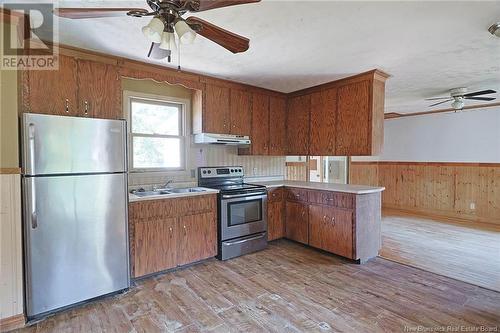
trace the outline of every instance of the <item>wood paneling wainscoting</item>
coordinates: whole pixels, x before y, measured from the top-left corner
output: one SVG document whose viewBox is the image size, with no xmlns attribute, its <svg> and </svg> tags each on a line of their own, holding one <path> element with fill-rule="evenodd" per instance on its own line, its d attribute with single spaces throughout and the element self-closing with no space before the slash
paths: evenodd
<svg viewBox="0 0 500 333">
<path fill-rule="evenodd" d="M 286 169 L 286 180 L 306 181 L 308 179 L 307 174 L 307 163 L 305 162 L 287 162 L 285 163 Z"/>
<path fill-rule="evenodd" d="M 500 224 L 500 163 L 406 162 L 358 162 L 352 161 L 350 167 L 350 184 L 376 185 L 387 187 L 382 196 L 383 208 L 397 209 L 429 216 L 461 219 L 484 223 Z"/>
</svg>

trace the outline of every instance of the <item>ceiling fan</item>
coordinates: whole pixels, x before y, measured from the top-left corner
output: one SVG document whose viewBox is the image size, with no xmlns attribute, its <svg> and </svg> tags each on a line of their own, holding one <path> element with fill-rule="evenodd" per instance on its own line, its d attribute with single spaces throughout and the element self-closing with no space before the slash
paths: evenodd
<svg viewBox="0 0 500 333">
<path fill-rule="evenodd" d="M 478 97 L 478 96 L 496 93 L 496 91 L 490 89 L 471 93 L 467 93 L 467 88 L 462 87 L 460 88 L 455 88 L 450 90 L 450 97 L 445 97 L 429 98 L 425 100 L 440 100 L 444 99 L 444 101 L 441 101 L 428 106 L 431 107 L 435 106 L 452 101 L 451 105 L 453 109 L 457 110 L 461 110 L 465 104 L 464 100 L 470 100 L 491 101 L 497 99 L 494 97 Z"/>
<path fill-rule="evenodd" d="M 61 17 L 73 19 L 80 19 L 114 17 L 127 15 L 134 17 L 152 17 L 149 23 L 141 29 L 143 33 L 152 43 L 148 55 L 156 59 L 168 58 L 169 63 L 172 52 L 179 49 L 176 42 L 175 31 L 179 44 L 189 44 L 193 42 L 197 34 L 202 36 L 220 45 L 233 53 L 240 53 L 249 49 L 249 39 L 226 30 L 194 16 L 182 18 L 188 12 L 199 12 L 224 7 L 243 4 L 260 2 L 260 0 L 145 0 L 151 10 L 140 8 L 55 8 L 54 14 Z"/>
</svg>

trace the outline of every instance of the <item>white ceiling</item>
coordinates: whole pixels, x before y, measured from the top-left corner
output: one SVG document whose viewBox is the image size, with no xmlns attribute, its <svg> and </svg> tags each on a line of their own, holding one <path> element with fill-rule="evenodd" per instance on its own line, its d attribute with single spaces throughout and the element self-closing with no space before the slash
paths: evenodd
<svg viewBox="0 0 500 333">
<path fill-rule="evenodd" d="M 445 1 L 441 2 L 429 1 L 364 1 L 292 1 L 264 0 L 260 3 L 221 8 L 195 15 L 251 39 L 251 46 L 247 52 L 235 55 L 202 37 L 197 38 L 194 44 L 182 47 L 182 69 L 229 79 L 284 92 L 290 92 L 379 67 L 393 76 L 387 82 L 386 99 L 386 112 L 415 112 L 427 110 L 430 103 L 423 98 L 447 95 L 450 88 L 464 86 L 471 91 L 486 89 L 500 90 L 500 40 L 486 30 L 491 24 L 500 20 L 500 1 Z M 141 27 L 149 21 L 144 18 L 120 17 L 116 18 L 77 20 L 63 19 L 59 21 L 60 43 L 150 62 L 145 56 L 150 43 L 142 36 Z M 145 1 L 59 1 L 60 7 L 116 7 L 120 6 L 145 7 Z"/>
</svg>

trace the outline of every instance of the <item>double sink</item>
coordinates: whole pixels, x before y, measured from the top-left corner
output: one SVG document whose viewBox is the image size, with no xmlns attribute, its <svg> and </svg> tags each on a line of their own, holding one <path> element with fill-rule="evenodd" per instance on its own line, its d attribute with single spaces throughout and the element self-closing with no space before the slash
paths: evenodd
<svg viewBox="0 0 500 333">
<path fill-rule="evenodd" d="M 131 191 L 131 193 L 139 197 L 156 196 L 161 195 L 178 194 L 183 193 L 204 192 L 207 190 L 202 188 L 196 187 L 191 187 L 189 188 L 171 188 L 159 189 L 150 191 L 146 191 L 142 189 L 136 190 Z"/>
</svg>

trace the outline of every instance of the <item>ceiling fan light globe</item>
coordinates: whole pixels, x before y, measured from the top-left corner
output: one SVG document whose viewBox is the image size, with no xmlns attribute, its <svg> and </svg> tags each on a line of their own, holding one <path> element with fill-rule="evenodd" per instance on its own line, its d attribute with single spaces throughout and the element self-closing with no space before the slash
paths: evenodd
<svg viewBox="0 0 500 333">
<path fill-rule="evenodd" d="M 194 41 L 196 37 L 196 33 L 192 30 L 186 22 L 182 21 L 178 21 L 175 25 L 175 30 L 179 38 L 179 41 L 183 44 L 192 44 Z"/>
<path fill-rule="evenodd" d="M 164 31 L 162 34 L 161 39 L 161 44 L 160 42 L 159 48 L 165 50 L 170 50 L 170 36 L 168 32 Z"/>
<path fill-rule="evenodd" d="M 161 41 L 163 31 L 164 27 L 163 21 L 157 18 L 153 18 L 148 24 L 142 28 L 142 31 L 145 37 L 149 39 L 151 41 L 156 43 L 160 43 Z"/>
<path fill-rule="evenodd" d="M 175 52 L 177 49 L 175 38 L 175 34 L 165 31 L 162 34 L 161 42 L 159 46 L 160 49 L 167 50 L 171 50 L 169 51 Z"/>
</svg>

